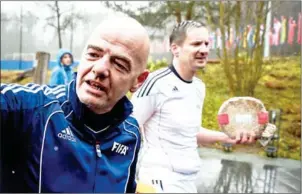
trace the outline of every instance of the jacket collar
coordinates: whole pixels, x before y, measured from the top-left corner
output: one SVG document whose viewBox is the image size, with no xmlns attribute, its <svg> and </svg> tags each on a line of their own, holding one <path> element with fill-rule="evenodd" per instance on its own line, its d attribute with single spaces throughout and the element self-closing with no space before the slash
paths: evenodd
<svg viewBox="0 0 302 194">
<path fill-rule="evenodd" d="M 120 99 L 110 112 L 103 114 L 96 114 L 89 109 L 85 104 L 81 103 L 77 95 L 76 90 L 76 73 L 74 79 L 70 84 L 69 89 L 69 100 L 71 104 L 72 108 L 74 112 L 73 117 L 77 126 L 77 128 L 81 130 L 80 133 L 84 133 L 83 135 L 87 135 L 94 139 L 98 139 L 105 136 L 110 136 L 120 132 L 120 130 L 117 126 L 123 122 L 132 112 L 133 106 L 125 95 L 121 100 Z"/>
</svg>

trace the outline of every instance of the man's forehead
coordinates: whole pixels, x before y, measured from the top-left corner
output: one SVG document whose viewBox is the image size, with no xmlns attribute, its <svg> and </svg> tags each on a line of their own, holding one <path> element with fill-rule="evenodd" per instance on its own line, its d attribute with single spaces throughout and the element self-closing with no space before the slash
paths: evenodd
<svg viewBox="0 0 302 194">
<path fill-rule="evenodd" d="M 91 35 L 88 41 L 96 41 L 105 40 L 111 43 L 120 44 L 122 44 L 127 47 L 130 46 L 131 46 L 135 43 L 133 42 L 141 42 L 140 40 L 140 36 L 135 34 L 135 32 L 132 32 L 127 29 L 109 28 L 105 27 L 105 28 L 98 27 Z"/>
<path fill-rule="evenodd" d="M 143 47 L 142 43 L 137 43 L 139 42 L 135 40 L 125 36 L 118 36 L 111 34 L 107 34 L 101 33 L 103 34 L 95 34 L 87 41 L 87 45 L 86 49 L 92 48 L 93 49 L 99 51 L 105 51 L 115 55 L 121 56 L 128 59 L 130 61 L 135 64 L 136 63 L 140 63 L 141 61 L 142 47 Z"/>
<path fill-rule="evenodd" d="M 135 20 L 130 18 L 119 18 L 118 20 L 114 19 L 108 20 L 104 22 L 97 26 L 91 35 L 87 42 L 87 45 L 91 44 L 96 45 L 100 45 L 100 46 L 104 44 L 104 40 L 113 45 L 117 47 L 122 48 L 129 54 L 135 58 L 138 58 L 138 61 L 145 61 L 145 57 L 147 59 L 148 56 L 150 43 L 148 34 L 145 28 Z"/>
<path fill-rule="evenodd" d="M 138 48 L 139 50 L 139 44 L 136 44 L 137 40 L 133 37 L 126 36 L 121 33 L 120 34 L 110 33 L 98 33 L 100 34 L 94 33 L 89 39 L 87 43 L 87 45 L 94 45 L 98 47 L 102 47 L 114 49 L 119 49 L 117 50 L 123 49 L 128 53 L 135 52 Z"/>
<path fill-rule="evenodd" d="M 106 20 L 104 21 L 97 26 L 94 31 L 93 34 L 99 35 L 102 34 L 104 35 L 113 34 L 117 36 L 121 36 L 126 37 L 133 36 L 140 37 L 145 36 L 147 35 L 145 29 L 136 21 L 132 19 L 128 18 L 114 18 L 116 19 Z"/>
<path fill-rule="evenodd" d="M 202 28 L 194 28 L 187 31 L 187 39 L 190 40 L 196 39 L 200 39 L 204 40 L 205 39 L 209 39 L 209 31 L 204 27 L 200 27 Z"/>
</svg>

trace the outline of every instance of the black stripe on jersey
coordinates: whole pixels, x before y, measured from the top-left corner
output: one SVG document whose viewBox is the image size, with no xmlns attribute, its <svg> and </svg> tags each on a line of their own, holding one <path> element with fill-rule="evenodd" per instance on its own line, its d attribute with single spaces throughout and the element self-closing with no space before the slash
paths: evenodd
<svg viewBox="0 0 302 194">
<path fill-rule="evenodd" d="M 162 180 L 160 180 L 160 186 L 163 191 L 164 191 L 163 187 Z"/>
<path fill-rule="evenodd" d="M 147 96 L 149 94 L 152 88 L 156 82 L 158 80 L 162 78 L 171 73 L 173 72 L 171 71 L 168 72 L 158 77 L 156 78 L 158 79 L 155 79 L 151 86 L 146 94 Z"/>
<path fill-rule="evenodd" d="M 150 84 L 151 84 L 151 82 L 159 76 L 165 73 L 166 72 L 171 71 L 168 67 L 167 69 L 159 73 L 153 77 L 149 80 L 146 80 L 143 85 L 142 85 L 140 90 L 137 96 L 138 97 L 142 97 L 145 92 Z"/>
</svg>

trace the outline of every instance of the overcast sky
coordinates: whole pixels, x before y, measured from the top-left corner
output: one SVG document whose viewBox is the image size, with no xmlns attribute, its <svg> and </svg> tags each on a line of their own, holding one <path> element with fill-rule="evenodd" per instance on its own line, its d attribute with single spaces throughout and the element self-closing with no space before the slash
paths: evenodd
<svg viewBox="0 0 302 194">
<path fill-rule="evenodd" d="M 23 6 L 23 10 L 35 11 L 39 11 L 39 14 L 43 15 L 47 14 L 48 9 L 47 8 L 41 9 L 42 6 L 38 7 L 37 4 L 46 4 L 55 1 L 1 1 L 1 13 L 2 11 L 9 12 L 19 12 L 21 4 Z M 59 1 L 59 4 L 63 6 L 69 4 L 67 3 L 73 2 L 74 5 L 77 10 L 83 10 L 81 11 L 87 10 L 87 12 L 94 13 L 108 11 L 108 7 L 107 9 L 104 5 L 102 5 L 101 1 Z M 149 2 L 145 1 L 132 1 L 131 3 L 131 7 L 138 7 L 142 5 L 145 5 Z"/>
<path fill-rule="evenodd" d="M 10 14 L 14 13 L 20 15 L 21 5 L 24 13 L 28 11 L 33 13 L 40 18 L 43 22 L 39 22 L 36 26 L 37 41 L 44 41 L 47 45 L 51 40 L 55 31 L 49 30 L 44 31 L 45 21 L 42 19 L 48 17 L 53 14 L 51 14 L 50 9 L 45 5 L 51 3 L 52 5 L 55 1 L 1 1 L 1 11 Z M 62 11 L 69 9 L 70 2 L 72 2 L 74 6 L 75 12 L 81 12 L 88 15 L 97 14 L 104 14 L 109 15 L 117 13 L 105 7 L 101 2 L 102 1 L 59 1 L 59 6 Z M 138 7 L 147 3 L 146 1 L 136 1 L 131 3 L 131 7 Z M 81 29 L 74 33 L 81 33 Z M 81 23 L 77 26 L 81 28 Z M 124 3 L 121 0 L 120 3 Z M 43 36 L 39 35 L 43 34 Z"/>
<path fill-rule="evenodd" d="M 16 14 L 18 18 L 20 14 L 21 6 L 22 6 L 23 13 L 30 12 L 34 15 L 38 17 L 39 19 L 35 26 L 31 31 L 35 37 L 35 41 L 39 43 L 39 45 L 43 44 L 48 48 L 57 43 L 56 33 L 54 28 L 50 27 L 45 28 L 46 24 L 45 18 L 53 15 L 49 8 L 46 4 L 54 4 L 54 1 L 1 1 L 1 11 L 9 15 L 14 15 Z M 59 5 L 60 11 L 70 10 L 71 3 L 73 4 L 74 12 L 79 12 L 87 16 L 89 21 L 83 24 L 80 22 L 76 24 L 76 29 L 73 33 L 73 48 L 82 47 L 83 42 L 87 37 L 92 29 L 104 18 L 113 14 L 117 15 L 117 13 L 109 9 L 100 1 L 59 1 Z M 62 36 L 66 37 L 68 39 L 63 40 L 63 47 L 69 48 L 70 38 L 70 31 L 67 30 Z M 139 7 L 148 3 L 147 1 L 131 1 L 131 8 L 135 8 Z M 9 22 L 2 25 L 9 25 L 7 26 L 3 26 L 1 27 L 16 28 L 15 22 Z M 116 3 L 124 3 L 124 1 L 120 1 Z M 15 41 L 15 36 L 11 38 Z M 27 33 L 25 30 L 23 33 Z"/>
<path fill-rule="evenodd" d="M 45 20 L 42 19 L 52 15 L 49 8 L 45 5 L 50 3 L 54 4 L 54 1 L 1 1 L 1 11 L 10 14 L 14 14 L 20 15 L 21 6 L 22 4 L 23 13 L 28 12 L 34 13 L 34 15 L 38 16 L 40 20 L 36 25 L 35 31 L 36 35 L 36 41 L 42 41 L 46 44 L 50 44 L 53 39 L 54 33 L 55 35 L 54 29 L 50 28 L 45 29 Z M 103 5 L 102 5 L 100 1 L 73 1 L 75 12 L 79 11 L 86 14 L 107 13 L 110 15 L 111 11 Z M 65 1 L 59 1 L 59 4 L 61 11 L 68 10 L 71 2 Z M 75 32 L 75 37 L 76 37 L 83 32 L 80 29 Z M 80 40 L 75 42 L 75 46 L 78 42 L 82 42 Z M 77 26 L 81 28 L 81 23 Z M 79 36 L 80 39 L 83 37 Z"/>
<path fill-rule="evenodd" d="M 19 12 L 20 10 L 21 5 L 23 6 L 23 10 L 26 11 L 26 10 L 36 12 L 38 11 L 41 16 L 45 15 L 48 13 L 48 9 L 42 6 L 38 6 L 37 4 L 46 4 L 54 1 L 1 1 L 1 11 L 8 12 Z M 85 9 L 92 13 L 95 13 L 108 10 L 100 3 L 102 2 L 99 1 L 74 1 L 75 8 L 79 10 L 83 10 L 84 11 Z M 68 4 L 70 2 L 66 1 L 59 1 L 59 4 L 63 6 Z"/>
</svg>

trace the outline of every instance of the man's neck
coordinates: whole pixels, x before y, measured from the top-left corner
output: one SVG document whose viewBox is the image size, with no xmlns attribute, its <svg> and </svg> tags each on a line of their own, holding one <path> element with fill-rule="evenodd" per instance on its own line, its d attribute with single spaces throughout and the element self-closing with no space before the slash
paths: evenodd
<svg viewBox="0 0 302 194">
<path fill-rule="evenodd" d="M 178 60 L 174 58 L 173 61 L 173 65 L 175 68 L 177 72 L 181 77 L 183 80 L 191 82 L 195 74 L 195 72 L 188 67 L 184 65 L 181 65 Z"/>
</svg>

